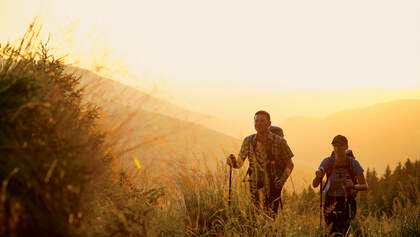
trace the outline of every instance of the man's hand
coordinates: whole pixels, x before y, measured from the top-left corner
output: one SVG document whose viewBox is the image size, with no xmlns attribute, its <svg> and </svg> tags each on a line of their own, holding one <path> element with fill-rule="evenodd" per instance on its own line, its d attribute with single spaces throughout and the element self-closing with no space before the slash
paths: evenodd
<svg viewBox="0 0 420 237">
<path fill-rule="evenodd" d="M 277 189 L 279 189 L 283 187 L 284 186 L 294 167 L 293 161 L 290 159 L 289 159 L 283 172 L 281 176 L 280 177 L 276 177 L 274 181 L 275 187 Z"/>
<path fill-rule="evenodd" d="M 227 165 L 234 167 L 235 167 L 236 161 L 235 155 L 231 154 L 227 157 L 226 161 Z"/>
</svg>

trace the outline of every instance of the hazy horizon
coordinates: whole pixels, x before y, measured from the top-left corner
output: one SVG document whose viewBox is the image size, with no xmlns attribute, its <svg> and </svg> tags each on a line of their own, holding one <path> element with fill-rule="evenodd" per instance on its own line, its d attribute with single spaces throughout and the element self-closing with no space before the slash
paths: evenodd
<svg viewBox="0 0 420 237">
<path fill-rule="evenodd" d="M 227 120 L 226 126 L 230 126 L 233 123 L 241 129 L 240 136 L 236 131 L 234 137 L 241 139 L 247 134 L 255 132 L 253 126 L 253 114 L 258 110 L 263 109 L 268 111 L 271 115 L 273 124 L 279 126 L 291 119 L 298 117 L 302 117 L 316 119 L 322 119 L 336 113 L 348 110 L 361 109 L 376 105 L 395 101 L 404 100 L 420 99 L 420 89 L 414 88 L 410 90 L 384 89 L 372 89 L 346 90 L 325 92 L 309 91 L 294 91 L 274 93 L 267 93 L 255 91 L 242 91 L 229 97 L 223 97 L 213 98 L 209 95 L 216 89 L 209 87 L 199 87 L 201 91 L 195 90 L 196 86 L 187 97 L 183 97 L 184 93 L 174 94 L 170 97 L 168 93 L 159 92 L 159 87 L 153 91 L 148 91 L 126 82 L 119 81 L 123 84 L 131 87 L 156 98 L 162 100 L 163 104 L 171 104 L 190 111 L 194 113 L 200 113 L 204 115 L 209 115 L 217 119 Z M 185 113 L 185 118 L 192 115 Z M 250 98 L 248 101 L 243 98 Z M 204 94 L 209 94 L 204 98 Z"/>
<path fill-rule="evenodd" d="M 22 36 L 31 21 L 38 16 L 43 29 L 44 38 L 51 36 L 51 47 L 58 56 L 66 55 L 66 62 L 76 66 L 83 67 L 137 88 L 191 110 L 235 121 L 250 115 L 260 108 L 271 111 L 279 123 L 292 116 L 322 116 L 345 109 L 362 107 L 393 100 L 420 98 L 420 21 L 419 17 L 420 5 L 418 1 L 395 1 L 347 2 L 325 1 L 315 3 L 311 1 L 290 2 L 284 1 L 267 1 L 256 3 L 237 1 L 224 1 L 200 2 L 184 0 L 175 2 L 149 1 L 78 1 L 66 2 L 45 0 L 33 1 L 14 1 L 0 0 L 0 42 L 15 41 Z"/>
</svg>

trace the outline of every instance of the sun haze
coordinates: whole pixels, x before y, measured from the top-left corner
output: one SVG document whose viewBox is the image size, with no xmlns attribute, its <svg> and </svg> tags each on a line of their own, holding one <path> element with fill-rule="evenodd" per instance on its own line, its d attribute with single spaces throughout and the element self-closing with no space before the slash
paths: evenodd
<svg viewBox="0 0 420 237">
<path fill-rule="evenodd" d="M 2 1 L 0 3 L 0 40 L 4 42 L 19 38 L 33 19 L 37 16 L 43 25 L 43 32 L 51 37 L 51 47 L 58 56 L 66 56 L 66 62 L 90 70 L 153 94 L 187 109 L 233 121 L 252 132 L 252 113 L 262 108 L 270 111 L 277 124 L 293 116 L 323 116 L 343 110 L 368 106 L 400 99 L 420 99 L 420 21 L 419 17 L 420 5 L 419 1 L 372 1 L 368 2 L 306 1 L 201 1 L 70 1 Z"/>
<path fill-rule="evenodd" d="M 155 76 L 171 81 L 201 82 L 206 85 L 221 86 L 220 92 L 227 94 L 231 86 L 248 90 L 271 92 L 278 90 L 320 90 L 327 91 L 340 89 L 391 88 L 405 89 L 420 86 L 420 47 L 418 43 L 420 39 L 419 15 L 420 5 L 419 1 L 371 1 L 367 2 L 307 1 L 261 1 L 257 3 L 249 1 L 91 1 L 19 1 L 0 1 L 1 23 L 0 32 L 1 40 L 14 39 L 24 31 L 30 21 L 38 14 L 43 19 L 44 31 L 52 33 L 53 37 L 73 24 L 74 32 L 71 47 L 80 65 L 88 67 L 93 55 L 82 55 L 93 40 L 106 42 L 113 57 L 124 57 L 126 63 L 139 77 L 147 70 Z M 96 33 L 96 38 L 92 39 L 92 32 Z"/>
</svg>

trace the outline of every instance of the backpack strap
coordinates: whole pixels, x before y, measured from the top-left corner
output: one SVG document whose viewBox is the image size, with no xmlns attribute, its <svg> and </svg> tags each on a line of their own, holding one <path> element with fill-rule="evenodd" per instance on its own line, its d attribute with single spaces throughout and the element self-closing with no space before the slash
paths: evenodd
<svg viewBox="0 0 420 237">
<path fill-rule="evenodd" d="M 329 158 L 328 156 L 329 162 L 328 161 L 327 166 L 325 171 L 327 176 L 327 181 L 331 175 L 333 171 L 336 167 L 334 161 L 334 159 L 331 155 Z"/>
<path fill-rule="evenodd" d="M 275 175 L 276 175 L 276 168 L 279 167 L 278 161 L 275 158 L 272 151 L 273 147 L 273 142 L 270 138 L 269 140 L 268 138 L 266 146 L 267 159 L 266 166 L 266 170 L 268 171 L 268 175 L 272 177 Z"/>
<path fill-rule="evenodd" d="M 327 170 L 326 168 L 327 180 L 330 175 L 331 175 L 333 170 L 336 168 L 345 168 L 348 172 L 350 175 L 352 180 L 356 179 L 353 171 L 353 162 L 351 161 L 352 157 L 348 156 L 346 156 L 346 164 L 344 165 L 339 166 L 334 163 L 332 165 L 328 165 Z M 334 157 L 331 156 L 330 158 L 329 156 L 330 162 L 334 162 Z"/>
<path fill-rule="evenodd" d="M 353 182 L 357 181 L 354 179 L 356 178 L 353 171 L 354 170 L 353 163 L 351 159 L 354 159 L 349 156 L 347 156 L 347 170 L 350 175 L 351 178 Z"/>
<path fill-rule="evenodd" d="M 328 164 L 328 166 L 326 170 L 327 179 L 326 184 L 327 184 L 332 173 L 334 169 L 339 168 L 345 168 L 349 174 L 352 181 L 356 184 L 357 182 L 357 180 L 355 176 L 353 171 L 354 169 L 354 165 L 351 159 L 355 159 L 350 156 L 346 156 L 346 165 L 339 166 L 335 165 L 334 157 L 330 156 L 330 158 L 329 156 L 330 162 L 334 162 L 334 163 L 330 164 Z M 322 188 L 324 188 L 328 185 L 324 185 L 324 187 Z"/>
<path fill-rule="evenodd" d="M 329 156 L 331 157 L 328 157 L 329 161 L 327 164 L 326 171 L 325 169 L 327 179 L 325 185 L 323 185 L 322 190 L 323 191 L 324 191 L 329 181 L 329 180 L 334 168 L 335 168 L 334 160 L 333 156 Z M 332 153 L 331 155 L 333 155 Z"/>
</svg>

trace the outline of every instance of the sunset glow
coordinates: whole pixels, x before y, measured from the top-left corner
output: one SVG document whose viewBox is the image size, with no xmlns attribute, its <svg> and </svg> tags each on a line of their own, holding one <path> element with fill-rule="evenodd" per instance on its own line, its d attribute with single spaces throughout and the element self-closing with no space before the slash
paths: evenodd
<svg viewBox="0 0 420 237">
<path fill-rule="evenodd" d="M 35 16 L 39 16 L 45 33 L 51 33 L 55 48 L 60 55 L 67 55 L 67 61 L 89 69 L 96 69 L 107 76 L 144 89 L 158 88 L 158 95 L 181 105 L 195 109 L 199 107 L 196 103 L 239 96 L 247 92 L 275 94 L 281 92 L 323 92 L 370 89 L 411 90 L 420 88 L 420 22 L 419 15 L 420 5 L 419 1 L 373 1 L 367 2 L 307 1 L 265 1 L 261 2 L 241 1 L 63 1 L 4 1 L 0 2 L 0 37 L 1 41 L 18 39 Z M 181 94 L 201 95 L 192 102 Z M 391 93 L 393 99 L 401 97 L 402 93 Z M 210 108 L 210 113 L 218 113 Z"/>
</svg>

